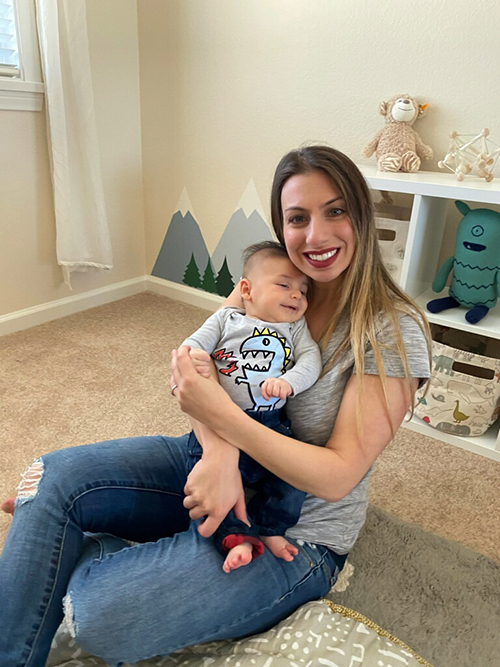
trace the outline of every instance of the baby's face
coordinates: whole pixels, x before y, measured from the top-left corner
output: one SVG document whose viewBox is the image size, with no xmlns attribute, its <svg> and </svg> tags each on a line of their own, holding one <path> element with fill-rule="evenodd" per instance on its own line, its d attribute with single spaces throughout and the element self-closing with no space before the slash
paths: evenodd
<svg viewBox="0 0 500 667">
<path fill-rule="evenodd" d="M 272 323 L 283 322 L 295 322 L 303 316 L 307 308 L 308 278 L 294 266 L 291 261 L 284 257 L 276 258 L 268 257 L 255 262 L 248 276 L 250 283 L 250 297 L 245 304 L 247 315 Z"/>
</svg>

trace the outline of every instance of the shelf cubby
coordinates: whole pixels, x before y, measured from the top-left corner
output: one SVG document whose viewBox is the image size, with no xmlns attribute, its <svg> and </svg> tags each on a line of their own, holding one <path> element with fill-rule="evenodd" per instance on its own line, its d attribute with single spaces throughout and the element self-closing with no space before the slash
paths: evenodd
<svg viewBox="0 0 500 667">
<path fill-rule="evenodd" d="M 428 313 L 426 303 L 437 296 L 432 290 L 431 286 L 439 264 L 439 257 L 445 231 L 448 206 L 457 199 L 475 204 L 500 206 L 500 187 L 497 180 L 488 183 L 476 177 L 468 177 L 462 182 L 457 181 L 453 174 L 420 171 L 412 174 L 382 172 L 372 165 L 359 165 L 371 189 L 395 193 L 402 193 L 414 195 L 404 259 L 401 272 L 400 285 L 426 313 L 429 322 L 470 332 L 490 338 L 500 339 L 500 303 L 479 323 L 473 326 L 464 319 L 465 309 L 457 308 L 437 314 Z M 484 435 L 475 437 L 464 437 L 436 430 L 415 416 L 409 421 L 405 421 L 403 426 L 415 431 L 496 460 L 500 461 L 500 424 L 498 420 Z"/>
</svg>

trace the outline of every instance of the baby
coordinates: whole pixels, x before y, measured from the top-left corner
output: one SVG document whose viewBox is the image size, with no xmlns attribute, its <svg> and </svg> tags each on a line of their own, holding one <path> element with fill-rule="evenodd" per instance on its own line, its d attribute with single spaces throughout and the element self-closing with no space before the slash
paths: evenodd
<svg viewBox="0 0 500 667">
<path fill-rule="evenodd" d="M 308 331 L 304 316 L 307 306 L 308 278 L 291 263 L 284 248 L 276 242 L 267 241 L 250 246 L 244 253 L 243 276 L 239 284 L 245 310 L 226 306 L 215 313 L 191 336 L 182 343 L 196 350 L 203 350 L 213 358 L 220 383 L 238 406 L 255 419 L 272 429 L 290 436 L 290 424 L 282 409 L 288 397 L 306 390 L 316 382 L 321 371 L 320 351 Z M 226 558 L 222 569 L 227 572 L 247 564 L 263 552 L 265 544 L 275 556 L 291 561 L 298 550 L 284 538 L 285 531 L 298 521 L 305 494 L 277 477 L 241 451 L 239 466 L 245 488 L 254 490 L 247 507 L 251 527 L 237 519 L 231 510 L 214 535 L 215 545 Z M 201 459 L 202 449 L 193 431 L 189 438 L 190 470 Z"/>
</svg>

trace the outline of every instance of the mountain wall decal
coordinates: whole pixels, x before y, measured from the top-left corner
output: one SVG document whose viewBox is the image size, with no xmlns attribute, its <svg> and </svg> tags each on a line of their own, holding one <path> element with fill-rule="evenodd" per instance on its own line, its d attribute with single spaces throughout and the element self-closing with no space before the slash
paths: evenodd
<svg viewBox="0 0 500 667">
<path fill-rule="evenodd" d="M 210 260 L 208 251 L 199 226 L 189 210 L 184 215 L 178 210 L 172 217 L 171 221 L 152 271 L 152 275 L 161 278 L 182 284 L 184 284 L 184 275 L 193 255 L 199 271 L 204 272 Z"/>
<path fill-rule="evenodd" d="M 235 284 L 240 279 L 242 272 L 242 262 L 241 258 L 243 250 L 250 245 L 265 240 L 272 240 L 272 234 L 267 224 L 261 215 L 255 209 L 248 217 L 240 207 L 231 217 L 221 238 L 212 256 L 212 263 L 217 273 L 220 272 L 225 258 L 227 261 L 227 266 Z"/>
</svg>

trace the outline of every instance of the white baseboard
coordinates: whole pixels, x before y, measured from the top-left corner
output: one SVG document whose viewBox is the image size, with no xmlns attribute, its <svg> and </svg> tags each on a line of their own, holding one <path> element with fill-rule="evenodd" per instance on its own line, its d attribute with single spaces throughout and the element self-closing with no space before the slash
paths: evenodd
<svg viewBox="0 0 500 667">
<path fill-rule="evenodd" d="M 11 313 L 0 317 L 0 336 L 12 333 L 51 321 L 59 318 L 118 300 L 141 292 L 146 290 L 146 275 L 133 279 L 80 294 L 61 299 Z"/>
<path fill-rule="evenodd" d="M 200 290 L 149 275 L 140 277 L 80 294 L 46 303 L 0 316 L 0 336 L 5 335 L 26 329 L 69 315 L 112 302 L 148 290 L 167 297 L 214 312 L 224 301 L 223 297 Z"/>
<path fill-rule="evenodd" d="M 149 275 L 145 276 L 146 282 L 146 289 L 155 293 L 192 305 L 205 309 L 212 312 L 218 309 L 225 298 L 220 296 L 184 285 Z"/>
</svg>

